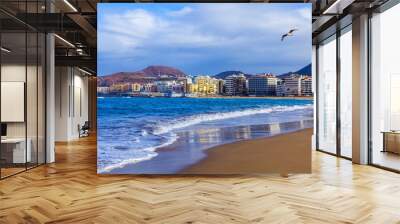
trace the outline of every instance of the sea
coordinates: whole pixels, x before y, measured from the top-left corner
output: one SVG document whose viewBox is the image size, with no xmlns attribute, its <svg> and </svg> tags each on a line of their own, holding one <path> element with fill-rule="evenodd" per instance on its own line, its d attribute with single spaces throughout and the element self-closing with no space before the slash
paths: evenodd
<svg viewBox="0 0 400 224">
<path fill-rule="evenodd" d="M 187 166 L 196 163 L 205 156 L 204 151 L 214 146 L 242 140 L 259 138 L 294 131 L 306 128 L 312 127 L 313 100 L 309 99 L 275 98 L 152 98 L 130 97 L 99 97 L 97 101 L 98 105 L 97 115 L 98 119 L 98 173 L 121 173 L 112 171 L 122 170 L 126 173 L 174 173 Z M 140 169 L 140 164 L 152 160 L 157 161 L 157 170 L 153 164 Z M 163 148 L 169 148 L 167 155 L 161 156 Z M 120 169 L 130 165 L 131 170 Z M 179 144 L 179 149 L 174 151 L 174 146 Z M 134 170 L 137 163 L 138 169 Z"/>
</svg>

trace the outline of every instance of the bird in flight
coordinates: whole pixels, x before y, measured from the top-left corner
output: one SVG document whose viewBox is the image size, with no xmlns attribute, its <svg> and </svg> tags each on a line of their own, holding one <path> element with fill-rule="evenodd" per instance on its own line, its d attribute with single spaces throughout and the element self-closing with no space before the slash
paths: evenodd
<svg viewBox="0 0 400 224">
<path fill-rule="evenodd" d="M 299 29 L 295 28 L 290 30 L 288 30 L 290 31 L 282 35 L 281 40 L 282 42 L 286 37 L 290 36 L 293 36 L 293 33 Z"/>
</svg>

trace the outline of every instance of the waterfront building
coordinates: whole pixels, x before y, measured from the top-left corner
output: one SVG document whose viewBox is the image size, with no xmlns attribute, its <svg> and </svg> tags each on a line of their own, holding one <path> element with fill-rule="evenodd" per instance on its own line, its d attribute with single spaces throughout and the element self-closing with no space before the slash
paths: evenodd
<svg viewBox="0 0 400 224">
<path fill-rule="evenodd" d="M 110 92 L 115 93 L 122 93 L 129 92 L 131 89 L 131 85 L 127 83 L 119 83 L 115 84 L 112 84 L 110 87 Z"/>
<path fill-rule="evenodd" d="M 148 92 L 148 93 L 152 92 L 156 92 L 157 90 L 157 86 L 153 83 L 147 83 L 143 85 L 143 88 L 144 92 Z"/>
<path fill-rule="evenodd" d="M 276 96 L 285 96 L 284 87 L 284 82 L 283 80 L 278 78 L 277 81 L 276 92 Z"/>
<path fill-rule="evenodd" d="M 132 92 L 140 92 L 142 88 L 142 85 L 138 83 L 133 83 L 131 88 L 132 90 Z"/>
<path fill-rule="evenodd" d="M 194 83 L 190 83 L 192 84 L 188 84 L 188 93 L 191 94 L 197 94 L 198 90 L 198 85 Z"/>
<path fill-rule="evenodd" d="M 275 75 L 269 74 L 263 74 L 261 75 L 257 75 L 249 78 L 248 81 L 248 91 L 249 95 L 260 96 L 274 96 L 276 95 L 277 81 L 278 80 Z"/>
<path fill-rule="evenodd" d="M 293 74 L 288 77 L 284 78 L 283 77 L 284 84 L 283 82 L 284 88 L 284 95 L 287 96 L 300 96 L 301 94 L 301 82 L 302 76 L 295 74 Z"/>
<path fill-rule="evenodd" d="M 97 87 L 97 93 L 102 94 L 106 94 L 110 93 L 110 87 L 104 86 L 102 87 Z"/>
<path fill-rule="evenodd" d="M 195 78 L 195 82 L 197 85 L 197 93 L 199 93 L 201 95 L 214 95 L 218 93 L 218 79 L 213 78 L 209 76 L 198 76 Z"/>
<path fill-rule="evenodd" d="M 172 91 L 173 85 L 173 81 L 166 81 L 162 80 L 164 81 L 156 81 L 155 84 L 157 87 L 157 92 L 162 93 L 167 93 Z"/>
<path fill-rule="evenodd" d="M 223 95 L 225 91 L 224 90 L 225 81 L 221 79 L 217 79 L 217 94 L 219 95 Z"/>
<path fill-rule="evenodd" d="M 186 92 L 186 80 L 179 80 L 181 81 L 174 82 L 172 83 L 171 88 L 172 92 L 175 93 L 182 93 Z"/>
<path fill-rule="evenodd" d="M 301 95 L 304 96 L 311 96 L 313 95 L 312 88 L 312 78 L 307 76 L 303 76 L 303 78 L 301 80 Z"/>
<path fill-rule="evenodd" d="M 237 75 L 233 75 L 226 77 L 225 82 L 225 95 L 232 96 L 241 96 L 246 94 L 246 78 L 243 74 L 239 74 Z"/>
</svg>

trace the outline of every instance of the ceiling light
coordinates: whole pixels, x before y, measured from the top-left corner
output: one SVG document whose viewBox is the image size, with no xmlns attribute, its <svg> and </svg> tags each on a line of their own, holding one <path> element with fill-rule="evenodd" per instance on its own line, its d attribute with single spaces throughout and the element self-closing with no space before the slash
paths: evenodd
<svg viewBox="0 0 400 224">
<path fill-rule="evenodd" d="M 67 4 L 74 12 L 78 12 L 78 10 L 67 0 L 63 0 L 65 4 Z"/>
<path fill-rule="evenodd" d="M 342 14 L 344 9 L 346 8 L 354 2 L 356 0 L 337 0 L 327 8 L 322 14 L 326 15 L 331 14 Z"/>
<path fill-rule="evenodd" d="M 3 51 L 7 53 L 10 53 L 12 51 L 4 47 L 1 47 L 1 51 Z"/>
<path fill-rule="evenodd" d="M 62 41 L 66 44 L 73 48 L 75 48 L 75 44 L 74 46 L 73 44 L 62 37 L 56 34 L 53 35 L 58 38 L 58 39 Z"/>
<path fill-rule="evenodd" d="M 78 70 L 90 76 L 94 75 L 93 74 L 89 72 L 78 67 Z"/>
</svg>

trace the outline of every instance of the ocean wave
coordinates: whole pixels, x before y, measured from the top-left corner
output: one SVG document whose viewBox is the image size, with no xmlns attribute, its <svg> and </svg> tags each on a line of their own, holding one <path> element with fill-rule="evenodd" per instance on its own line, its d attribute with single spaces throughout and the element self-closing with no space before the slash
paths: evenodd
<svg viewBox="0 0 400 224">
<path fill-rule="evenodd" d="M 147 130 L 142 129 L 141 132 L 141 136 L 147 136 L 148 134 Z"/>
<path fill-rule="evenodd" d="M 140 158 L 135 158 L 127 159 L 112 165 L 107 166 L 98 170 L 98 173 L 103 174 L 105 174 L 117 168 L 121 168 L 129 164 L 134 164 L 142 161 L 149 160 L 157 156 L 159 154 L 155 151 L 160 148 L 165 147 L 174 143 L 178 138 L 177 134 L 172 133 L 171 134 L 167 141 L 159 145 L 151 147 L 140 149 L 142 151 L 146 151 L 149 153 L 145 156 Z"/>
<path fill-rule="evenodd" d="M 286 112 L 298 110 L 310 109 L 314 108 L 312 104 L 306 104 L 308 105 L 282 106 L 276 106 L 268 108 L 247 109 L 245 110 L 227 112 L 206 114 L 202 114 L 186 117 L 187 118 L 173 120 L 173 121 L 157 125 L 154 129 L 153 134 L 157 135 L 161 135 L 170 132 L 174 130 L 183 128 L 194 125 L 199 124 L 203 122 L 213 121 L 227 119 L 235 118 L 252 115 L 261 114 L 267 114 L 273 112 Z"/>
</svg>

